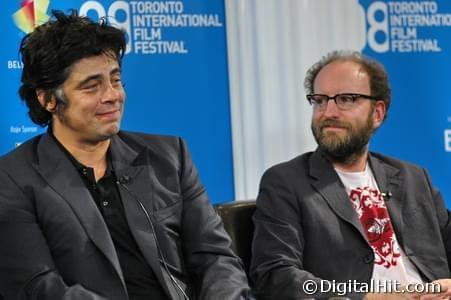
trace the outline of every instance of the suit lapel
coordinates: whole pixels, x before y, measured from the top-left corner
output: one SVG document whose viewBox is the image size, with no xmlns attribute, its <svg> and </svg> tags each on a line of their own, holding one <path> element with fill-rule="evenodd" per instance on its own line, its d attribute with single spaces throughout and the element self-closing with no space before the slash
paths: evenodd
<svg viewBox="0 0 451 300">
<path fill-rule="evenodd" d="M 126 217 L 131 231 L 142 253 L 167 294 L 174 299 L 179 297 L 173 289 L 169 289 L 167 283 L 171 282 L 169 275 L 163 272 L 160 263 L 159 247 L 155 232 L 156 222 L 153 218 L 153 181 L 150 175 L 153 171 L 148 161 L 148 154 L 145 147 L 138 153 L 126 144 L 121 138 L 116 135 L 112 138 L 112 142 L 110 150 L 114 171 L 118 180 L 122 182 L 119 189 L 124 207 Z"/>
<path fill-rule="evenodd" d="M 71 206 L 74 212 L 78 217 L 87 234 L 96 246 L 102 251 L 113 266 L 120 278 L 124 281 L 117 255 L 110 235 L 102 216 L 95 203 L 92 197 L 72 163 L 48 134 L 44 134 L 41 139 L 37 147 L 39 163 L 33 166 L 42 176 L 53 190 L 58 194 Z"/>
<path fill-rule="evenodd" d="M 365 241 L 367 241 L 365 233 L 357 214 L 352 206 L 351 202 L 341 181 L 335 171 L 331 163 L 330 163 L 324 158 L 319 150 L 315 151 L 310 159 L 310 176 L 315 179 L 312 183 L 313 187 L 320 193 L 334 212 L 343 220 L 355 227 Z"/>
<path fill-rule="evenodd" d="M 316 150 L 310 160 L 310 175 L 317 180 L 311 182 L 315 188 L 324 198 L 332 209 L 340 218 L 354 226 L 360 233 L 363 238 L 367 241 L 366 235 L 357 214 L 352 206 L 344 187 L 332 166 L 322 155 L 320 150 Z M 385 200 L 398 242 L 402 247 L 402 230 L 403 226 L 402 217 L 402 179 L 399 175 L 399 170 L 387 164 L 370 154 L 369 157 L 369 162 L 380 191 L 387 194 L 384 198 Z"/>
</svg>

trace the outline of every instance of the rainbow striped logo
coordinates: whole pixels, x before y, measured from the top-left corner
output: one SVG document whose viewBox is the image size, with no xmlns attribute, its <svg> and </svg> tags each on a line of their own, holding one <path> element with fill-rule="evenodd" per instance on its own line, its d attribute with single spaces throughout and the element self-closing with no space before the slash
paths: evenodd
<svg viewBox="0 0 451 300">
<path fill-rule="evenodd" d="M 12 17 L 17 27 L 22 31 L 26 33 L 33 32 L 34 28 L 41 24 L 46 22 L 50 18 L 47 14 L 47 10 L 49 5 L 50 0 L 22 0 L 20 6 L 22 7 L 14 13 Z"/>
</svg>

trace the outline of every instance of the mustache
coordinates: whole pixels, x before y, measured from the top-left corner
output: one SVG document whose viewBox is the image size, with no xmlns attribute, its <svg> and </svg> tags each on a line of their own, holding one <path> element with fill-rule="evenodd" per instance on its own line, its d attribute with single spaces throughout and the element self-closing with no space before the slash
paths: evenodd
<svg viewBox="0 0 451 300">
<path fill-rule="evenodd" d="M 324 129 L 322 128 L 332 126 L 348 129 L 350 129 L 352 126 L 347 122 L 340 121 L 335 119 L 326 119 L 317 123 L 317 127 L 320 129 Z"/>
</svg>

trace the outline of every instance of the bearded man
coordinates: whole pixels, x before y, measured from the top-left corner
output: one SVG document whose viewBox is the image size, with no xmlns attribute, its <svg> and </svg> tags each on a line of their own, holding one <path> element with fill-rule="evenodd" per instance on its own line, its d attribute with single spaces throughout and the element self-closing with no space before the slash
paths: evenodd
<svg viewBox="0 0 451 300">
<path fill-rule="evenodd" d="M 445 298 L 451 295 L 450 280 L 451 235 L 450 215 L 439 192 L 433 187 L 425 170 L 412 164 L 369 151 L 368 145 L 372 136 L 385 120 L 391 101 L 391 92 L 387 73 L 381 64 L 357 52 L 335 51 L 322 58 L 308 70 L 305 81 L 307 99 L 313 108 L 311 128 L 318 146 L 316 151 L 303 154 L 287 162 L 274 166 L 265 172 L 261 181 L 254 220 L 255 227 L 251 276 L 254 281 L 258 299 L 288 299 L 327 298 L 334 296 L 345 296 L 349 298 Z"/>
</svg>

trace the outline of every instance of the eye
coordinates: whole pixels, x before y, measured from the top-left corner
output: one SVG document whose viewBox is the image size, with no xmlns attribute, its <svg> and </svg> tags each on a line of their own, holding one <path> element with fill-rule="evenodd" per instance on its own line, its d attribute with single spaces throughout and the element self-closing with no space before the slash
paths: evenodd
<svg viewBox="0 0 451 300">
<path fill-rule="evenodd" d="M 115 86 L 121 86 L 122 84 L 122 80 L 119 78 L 115 79 L 112 80 L 112 85 Z"/>
<path fill-rule="evenodd" d="M 321 106 L 322 105 L 327 101 L 327 97 L 326 97 L 322 95 L 313 95 L 311 98 L 312 102 L 317 105 Z"/>
<path fill-rule="evenodd" d="M 347 94 L 339 94 L 341 95 L 337 95 L 337 101 L 343 103 L 343 104 L 347 104 L 354 103 L 355 99 L 353 95 Z"/>
<path fill-rule="evenodd" d="M 91 83 L 84 86 L 83 89 L 88 90 L 94 90 L 98 88 L 99 87 L 99 83 L 95 82 L 97 83 Z"/>
<path fill-rule="evenodd" d="M 111 80 L 111 84 L 116 87 L 122 86 L 122 81 L 121 77 L 119 73 L 118 73 L 113 76 L 112 76 Z"/>
</svg>

